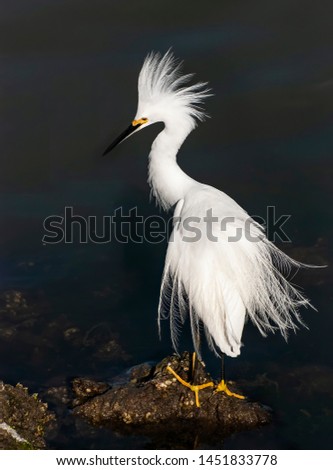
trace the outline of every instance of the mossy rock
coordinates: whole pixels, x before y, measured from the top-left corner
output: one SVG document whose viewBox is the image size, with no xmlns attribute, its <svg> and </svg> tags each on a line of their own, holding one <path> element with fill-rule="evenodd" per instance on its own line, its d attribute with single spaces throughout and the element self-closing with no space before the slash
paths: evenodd
<svg viewBox="0 0 333 470">
<path fill-rule="evenodd" d="M 29 395 L 27 388 L 18 383 L 15 387 L 0 381 L 0 449 L 41 449 L 46 447 L 44 438 L 46 428 L 51 422 L 55 420 L 54 414 L 49 411 L 46 404 L 40 401 L 37 394 Z"/>
<path fill-rule="evenodd" d="M 163 429 L 163 433 L 172 432 L 176 429 L 187 428 L 191 432 L 195 428 L 205 429 L 208 433 L 225 436 L 237 431 L 258 427 L 271 421 L 271 414 L 267 409 L 258 403 L 251 402 L 247 399 L 243 400 L 227 396 L 224 392 L 215 393 L 215 387 L 207 387 L 199 392 L 200 402 L 200 407 L 196 406 L 194 392 L 180 384 L 168 369 L 168 365 L 186 381 L 190 380 L 191 355 L 185 351 L 181 356 L 173 355 L 166 358 L 154 366 L 139 366 L 133 369 L 131 378 L 128 383 L 114 386 L 103 387 L 101 383 L 97 383 L 95 388 L 88 380 L 89 388 L 85 400 L 82 393 L 86 379 L 82 379 L 83 385 L 79 387 L 80 378 L 74 381 L 74 390 L 79 388 L 80 392 L 79 400 L 74 400 L 74 414 L 85 418 L 95 425 L 100 425 L 110 426 L 126 433 L 133 431 L 153 433 Z M 203 364 L 199 361 L 196 375 L 197 383 L 202 384 L 212 381 Z M 229 386 L 233 391 L 241 394 L 237 384 L 229 382 Z M 92 396 L 92 389 L 96 389 L 96 395 Z"/>
</svg>

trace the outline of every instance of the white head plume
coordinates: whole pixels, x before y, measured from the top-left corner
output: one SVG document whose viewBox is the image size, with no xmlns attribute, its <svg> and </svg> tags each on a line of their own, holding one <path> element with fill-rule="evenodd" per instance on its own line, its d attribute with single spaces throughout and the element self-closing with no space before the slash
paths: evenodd
<svg viewBox="0 0 333 470">
<path fill-rule="evenodd" d="M 190 131 L 194 128 L 197 120 L 202 120 L 207 116 L 201 106 L 204 99 L 211 95 L 210 91 L 207 87 L 207 83 L 200 82 L 192 85 L 184 86 L 193 76 L 193 74 L 180 75 L 182 63 L 175 59 L 173 53 L 169 50 L 162 57 L 161 54 L 152 52 L 146 57 L 139 75 L 138 84 L 138 92 L 139 96 L 138 107 L 135 119 L 148 118 L 148 125 L 156 122 L 163 121 L 167 125 L 180 119 L 187 121 Z"/>
</svg>

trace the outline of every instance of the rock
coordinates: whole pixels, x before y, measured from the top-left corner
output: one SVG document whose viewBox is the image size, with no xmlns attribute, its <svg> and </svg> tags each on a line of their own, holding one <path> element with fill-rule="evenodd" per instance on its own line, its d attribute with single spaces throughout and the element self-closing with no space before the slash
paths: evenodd
<svg viewBox="0 0 333 470">
<path fill-rule="evenodd" d="M 12 323 L 13 324 L 24 324 L 27 320 L 29 325 L 40 315 L 34 303 L 32 302 L 28 302 L 26 298 L 26 294 L 20 291 L 12 290 L 0 292 L 0 311 L 1 319 Z"/>
<path fill-rule="evenodd" d="M 199 392 L 201 407 L 196 407 L 194 393 L 179 383 L 176 379 L 167 369 L 168 365 L 186 381 L 190 381 L 190 371 L 191 355 L 186 352 L 180 356 L 174 355 L 166 358 L 148 371 L 146 367 L 140 366 L 132 372 L 132 378 L 128 383 L 114 386 L 107 389 L 101 388 L 94 396 L 90 396 L 85 402 L 73 407 L 74 414 L 85 418 L 95 425 L 111 425 L 121 431 L 126 432 L 140 429 L 140 432 L 156 433 L 161 426 L 164 434 L 176 430 L 179 437 L 179 428 L 187 428 L 193 434 L 193 427 L 199 425 L 201 429 L 206 429 L 210 434 L 227 435 L 233 432 L 256 427 L 270 422 L 271 416 L 267 409 L 258 404 L 228 396 L 224 393 L 214 393 L 214 387 L 208 387 Z M 207 383 L 211 380 L 202 363 L 198 362 L 197 380 L 199 384 Z M 229 382 L 229 388 L 233 391 L 240 393 L 236 384 Z M 93 388 L 90 383 L 89 390 Z"/>
<path fill-rule="evenodd" d="M 18 383 L 15 387 L 5 384 L 0 381 L 0 449 L 40 449 L 45 448 L 45 442 L 44 437 L 46 426 L 51 422 L 55 420 L 54 414 L 47 410 L 47 404 L 41 402 L 35 394 L 29 396 L 27 388 Z"/>
<path fill-rule="evenodd" d="M 88 378 L 75 378 L 72 383 L 73 391 L 76 397 L 73 403 L 74 406 L 81 404 L 87 401 L 91 397 L 102 394 L 109 388 L 108 384 L 101 382 L 97 382 Z"/>
<path fill-rule="evenodd" d="M 130 357 L 123 349 L 120 344 L 117 335 L 112 331 L 110 329 L 108 325 L 104 323 L 100 323 L 95 325 L 86 332 L 83 341 L 83 347 L 84 347 L 90 350 L 93 357 L 100 361 L 107 361 L 108 363 L 112 362 L 127 361 Z"/>
<path fill-rule="evenodd" d="M 63 405 L 68 406 L 71 404 L 72 400 L 71 394 L 68 386 L 66 385 L 62 385 L 58 386 L 52 386 L 41 392 L 42 397 L 50 404 L 54 405 L 55 406 Z"/>
<path fill-rule="evenodd" d="M 77 372 L 77 362 L 85 363 L 85 370 L 96 370 L 102 361 L 118 367 L 120 362 L 127 363 L 129 356 L 122 346 L 119 338 L 112 325 L 107 323 L 98 323 L 86 328 L 79 327 L 73 320 L 70 314 L 62 313 L 58 316 L 49 313 L 51 308 L 46 295 L 42 291 L 34 292 L 11 290 L 0 292 L 0 355 L 5 356 L 8 349 L 8 343 L 16 353 L 4 363 L 3 374 L 7 374 L 10 369 L 23 361 L 29 374 L 35 369 L 38 374 L 41 369 L 48 369 L 48 375 L 52 370 L 56 374 L 62 373 L 64 366 L 63 356 L 70 358 L 66 365 L 68 375 L 73 375 L 71 368 Z M 49 359 L 45 367 L 45 357 Z"/>
</svg>

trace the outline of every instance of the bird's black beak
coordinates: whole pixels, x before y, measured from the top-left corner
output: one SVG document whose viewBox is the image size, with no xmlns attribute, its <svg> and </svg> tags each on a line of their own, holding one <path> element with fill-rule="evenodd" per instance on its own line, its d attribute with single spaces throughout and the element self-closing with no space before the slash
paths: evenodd
<svg viewBox="0 0 333 470">
<path fill-rule="evenodd" d="M 141 125 L 147 123 L 148 120 L 145 118 L 144 118 L 132 121 L 131 125 L 114 140 L 111 145 L 110 144 L 104 152 L 103 153 L 103 157 L 107 154 L 112 150 L 119 144 L 127 138 L 133 133 L 139 129 Z"/>
</svg>

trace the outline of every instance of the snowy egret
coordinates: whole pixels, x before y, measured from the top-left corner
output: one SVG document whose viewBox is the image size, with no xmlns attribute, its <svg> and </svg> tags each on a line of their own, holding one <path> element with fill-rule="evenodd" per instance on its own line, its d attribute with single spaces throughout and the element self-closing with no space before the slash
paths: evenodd
<svg viewBox="0 0 333 470">
<path fill-rule="evenodd" d="M 179 328 L 189 316 L 195 353 L 193 355 L 193 370 L 197 355 L 200 359 L 200 325 L 202 324 L 210 347 L 218 356 L 237 357 L 240 353 L 242 332 L 246 318 L 250 318 L 264 336 L 270 331 L 279 330 L 285 339 L 289 330 L 295 330 L 301 321 L 298 307 L 311 304 L 285 277 L 292 266 L 298 268 L 301 264 L 287 256 L 265 237 L 263 228 L 257 223 L 228 195 L 215 188 L 192 179 L 177 165 L 176 156 L 180 147 L 188 135 L 206 115 L 200 104 L 211 94 L 206 83 L 187 84 L 193 74 L 181 75 L 180 64 L 169 50 L 163 57 L 157 53 L 148 54 L 144 62 L 138 78 L 138 108 L 134 119 L 128 128 L 105 150 L 104 155 L 129 136 L 156 122 L 163 122 L 165 126 L 153 142 L 149 158 L 149 182 L 153 195 L 164 210 L 174 209 L 174 227 L 168 245 L 164 271 L 162 279 L 158 312 L 159 332 L 161 320 L 169 318 L 173 348 L 177 351 L 177 338 Z M 199 406 L 198 391 L 214 383 L 198 385 L 186 382 L 169 367 L 170 372 L 182 383 L 195 392 L 197 406 Z M 245 398 L 229 391 L 223 372 L 221 381 L 215 390 L 240 398 Z"/>
</svg>

